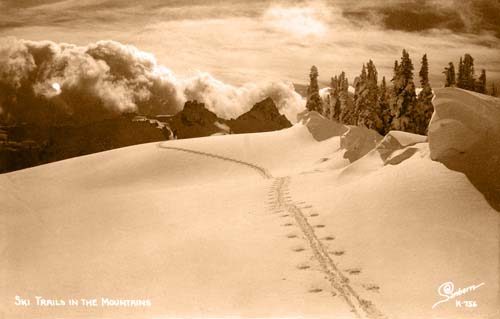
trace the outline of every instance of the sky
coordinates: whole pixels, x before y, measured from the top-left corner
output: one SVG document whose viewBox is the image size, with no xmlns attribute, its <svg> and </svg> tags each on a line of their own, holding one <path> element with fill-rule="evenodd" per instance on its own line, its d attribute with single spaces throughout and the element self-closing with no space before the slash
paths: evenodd
<svg viewBox="0 0 500 319">
<path fill-rule="evenodd" d="M 154 55 L 158 63 L 168 68 L 178 76 L 191 76 L 199 72 L 206 72 L 220 80 L 233 85 L 266 80 L 281 80 L 307 84 L 310 65 L 318 66 L 321 82 L 328 84 L 330 77 L 344 70 L 351 80 L 360 73 L 362 64 L 372 59 L 379 70 L 379 78 L 384 75 L 391 79 L 394 60 L 400 58 L 402 48 L 408 49 L 418 75 L 421 56 L 427 52 L 431 74 L 431 83 L 435 86 L 443 85 L 443 69 L 451 60 L 456 64 L 464 52 L 474 56 L 477 73 L 482 67 L 487 70 L 488 79 L 500 80 L 500 0 L 371 1 L 307 1 L 171 0 L 47 0 L 0 0 L 0 37 L 13 37 L 29 40 L 46 40 L 83 45 L 103 40 L 112 40 L 131 45 Z"/>
</svg>

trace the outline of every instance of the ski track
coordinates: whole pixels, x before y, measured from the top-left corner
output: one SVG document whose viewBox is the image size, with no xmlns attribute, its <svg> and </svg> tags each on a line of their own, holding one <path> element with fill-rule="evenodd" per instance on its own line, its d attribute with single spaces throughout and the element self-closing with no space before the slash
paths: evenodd
<svg viewBox="0 0 500 319">
<path fill-rule="evenodd" d="M 180 151 L 190 153 L 206 156 L 218 159 L 235 163 L 242 165 L 244 165 L 257 171 L 265 178 L 267 179 L 271 179 L 272 175 L 265 169 L 259 166 L 250 163 L 235 159 L 218 155 L 216 154 L 188 149 L 176 147 L 167 146 L 163 145 L 161 143 L 157 145 L 160 148 Z"/>
<path fill-rule="evenodd" d="M 313 228 L 300 208 L 293 203 L 289 194 L 288 186 L 291 181 L 291 176 L 274 178 L 266 169 L 254 164 L 216 154 L 177 147 L 166 146 L 159 143 L 159 148 L 185 152 L 231 162 L 243 165 L 256 171 L 265 179 L 274 179 L 272 186 L 268 195 L 268 203 L 272 210 L 285 211 L 293 216 L 297 225 L 301 230 L 322 270 L 326 275 L 332 287 L 344 300 L 354 314 L 359 318 L 365 318 L 376 319 L 387 318 L 371 301 L 362 298 L 353 288 L 349 283 L 349 279 L 336 265 L 330 256 L 327 249 L 316 235 Z"/>
</svg>

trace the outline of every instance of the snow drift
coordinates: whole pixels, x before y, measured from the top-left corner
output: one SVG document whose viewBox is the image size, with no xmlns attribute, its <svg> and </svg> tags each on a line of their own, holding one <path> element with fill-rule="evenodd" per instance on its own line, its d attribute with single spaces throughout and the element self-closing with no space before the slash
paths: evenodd
<svg viewBox="0 0 500 319">
<path fill-rule="evenodd" d="M 500 99 L 464 90 L 451 88 L 437 89 L 434 104 L 435 110 L 429 126 L 428 132 L 430 153 L 431 159 L 443 162 L 448 168 L 465 173 L 470 181 L 482 192 L 485 197 L 496 209 L 500 211 Z"/>
</svg>

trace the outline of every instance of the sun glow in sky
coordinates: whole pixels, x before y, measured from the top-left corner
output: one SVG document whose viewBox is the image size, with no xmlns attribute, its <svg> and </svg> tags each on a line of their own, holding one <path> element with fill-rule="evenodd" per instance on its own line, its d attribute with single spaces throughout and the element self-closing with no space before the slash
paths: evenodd
<svg viewBox="0 0 500 319">
<path fill-rule="evenodd" d="M 316 8 L 312 7 L 271 7 L 264 15 L 264 20 L 269 21 L 272 26 L 281 31 L 284 31 L 296 36 L 307 36 L 312 35 L 317 36 L 321 36 L 325 34 L 327 30 L 326 25 L 322 22 L 320 14 Z"/>
<path fill-rule="evenodd" d="M 61 92 L 61 87 L 59 83 L 55 82 L 52 85 L 52 87 L 54 90 L 56 94 L 60 94 Z"/>
</svg>

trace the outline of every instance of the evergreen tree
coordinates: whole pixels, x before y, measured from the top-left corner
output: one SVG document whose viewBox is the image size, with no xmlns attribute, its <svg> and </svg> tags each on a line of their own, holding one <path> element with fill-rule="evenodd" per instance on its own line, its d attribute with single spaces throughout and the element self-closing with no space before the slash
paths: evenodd
<svg viewBox="0 0 500 319">
<path fill-rule="evenodd" d="M 468 90 L 474 90 L 475 88 L 474 62 L 473 58 L 468 54 L 464 54 L 463 60 L 460 56 L 459 69 L 457 87 Z"/>
<path fill-rule="evenodd" d="M 421 68 L 419 73 L 420 77 L 420 81 L 422 90 L 420 92 L 417 99 L 417 105 L 415 114 L 413 119 L 415 123 L 415 132 L 419 134 L 426 134 L 429 123 L 434 110 L 432 103 L 433 94 L 432 89 L 429 82 L 428 73 L 428 64 L 427 57 L 424 53 L 422 60 Z"/>
<path fill-rule="evenodd" d="M 342 71 L 339 77 L 339 102 L 338 109 L 336 106 L 333 118 L 339 121 L 340 119 L 341 113 L 343 109 L 347 108 L 350 100 L 349 91 L 348 93 L 349 83 L 344 71 Z"/>
<path fill-rule="evenodd" d="M 360 76 L 355 78 L 354 83 L 355 90 L 353 103 L 347 104 L 347 107 L 342 110 L 340 117 L 342 123 L 349 125 L 358 125 L 358 119 L 360 112 L 360 107 L 359 96 L 365 88 L 367 81 L 367 76 L 366 67 L 364 63 L 362 69 Z"/>
<path fill-rule="evenodd" d="M 347 103 L 348 91 L 348 81 L 345 75 L 345 72 L 342 71 L 340 75 L 332 77 L 330 87 L 330 93 L 328 97 L 328 104 L 325 108 L 324 116 L 328 118 L 333 120 L 340 121 L 341 114 L 342 110 L 346 107 Z"/>
<path fill-rule="evenodd" d="M 463 66 L 464 80 L 463 78 L 464 85 L 464 89 L 473 91 L 475 88 L 474 60 L 470 54 L 466 54 L 465 53 L 463 62 Z"/>
<path fill-rule="evenodd" d="M 403 50 L 400 64 L 398 65 L 397 61 L 395 64 L 394 76 L 392 80 L 393 84 L 393 89 L 391 93 L 391 99 L 390 103 L 391 107 L 391 114 L 393 118 L 391 125 L 392 129 L 410 132 L 416 132 L 416 127 L 412 118 L 414 118 L 416 111 L 416 99 L 415 86 L 413 80 L 413 65 L 411 60 L 407 51 Z"/>
<path fill-rule="evenodd" d="M 362 126 L 382 132 L 384 131 L 382 118 L 382 114 L 378 100 L 378 76 L 376 68 L 372 60 L 369 60 L 366 66 L 366 76 L 364 73 L 365 70 L 363 65 L 362 73 L 359 82 L 356 87 L 355 98 L 354 102 L 357 115 L 357 125 Z"/>
<path fill-rule="evenodd" d="M 382 127 L 379 131 L 380 134 L 384 135 L 388 133 L 392 120 L 391 112 L 389 103 L 390 95 L 389 91 L 387 87 L 385 75 L 382 79 L 379 89 L 379 94 L 377 104 L 378 102 L 378 107 L 381 113 L 381 117 L 380 118 L 382 123 Z"/>
<path fill-rule="evenodd" d="M 338 77 L 336 92 L 336 98 L 333 110 L 333 114 L 332 119 L 336 120 L 345 124 L 353 124 L 348 119 L 349 116 L 347 115 L 351 113 L 353 107 L 353 103 L 352 96 L 350 95 L 348 90 L 349 86 L 349 82 L 343 70 Z"/>
<path fill-rule="evenodd" d="M 485 94 L 486 92 L 486 72 L 483 68 L 477 82 L 476 83 L 476 87 L 475 91 L 479 93 Z"/>
<path fill-rule="evenodd" d="M 340 97 L 341 107 L 340 114 L 339 118 L 340 122 L 349 125 L 357 125 L 357 114 L 355 109 L 355 105 L 354 101 L 352 97 L 348 92 L 348 81 L 346 77 L 342 84 L 342 88 Z M 354 81 L 354 86 L 358 88 L 359 76 Z M 363 70 L 361 75 L 366 79 L 366 68 L 363 76 Z"/>
<path fill-rule="evenodd" d="M 334 110 L 339 103 L 338 98 L 338 78 L 339 77 L 335 76 L 331 78 L 330 87 L 330 89 L 329 93 L 327 97 L 327 101 L 326 106 L 325 104 L 322 115 L 329 119 L 333 119 Z"/>
<path fill-rule="evenodd" d="M 460 57 L 459 64 L 457 79 L 457 87 L 462 88 L 466 87 L 465 86 L 465 83 L 464 66 L 462 57 Z"/>
<path fill-rule="evenodd" d="M 428 63 L 427 56 L 425 53 L 422 58 L 421 64 L 421 68 L 419 73 L 421 86 L 423 87 L 427 84 L 429 83 L 428 71 L 429 71 L 428 67 Z"/>
<path fill-rule="evenodd" d="M 311 111 L 315 111 L 321 113 L 322 111 L 322 102 L 319 93 L 318 77 L 319 75 L 318 70 L 316 66 L 312 66 L 310 72 L 310 84 L 307 91 L 307 99 L 306 106 L 307 110 Z"/>
<path fill-rule="evenodd" d="M 494 82 L 492 82 L 491 88 L 490 95 L 496 97 L 498 96 L 498 93 L 497 88 Z"/>
<path fill-rule="evenodd" d="M 363 64 L 360 76 L 355 78 L 354 86 L 355 90 L 354 95 L 354 102 L 352 118 L 353 125 L 359 125 L 358 121 L 360 113 L 366 106 L 366 99 L 361 97 L 364 97 L 367 84 L 367 77 L 366 66 L 367 65 Z"/>
<path fill-rule="evenodd" d="M 451 62 L 450 61 L 448 67 L 445 67 L 445 69 L 443 72 L 445 75 L 445 87 L 451 87 L 456 85 L 455 75 L 455 71 L 454 64 Z"/>
</svg>

